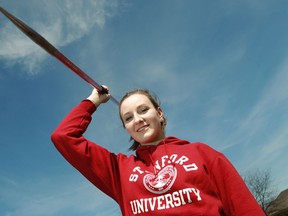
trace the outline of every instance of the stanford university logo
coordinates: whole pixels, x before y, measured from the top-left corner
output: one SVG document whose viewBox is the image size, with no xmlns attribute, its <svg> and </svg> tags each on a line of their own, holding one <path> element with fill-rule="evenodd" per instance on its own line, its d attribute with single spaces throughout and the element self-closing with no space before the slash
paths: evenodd
<svg viewBox="0 0 288 216">
<path fill-rule="evenodd" d="M 170 165 L 169 165 L 165 167 L 158 173 L 156 175 L 152 173 L 146 174 L 143 179 L 143 183 L 146 189 L 151 192 L 155 194 L 162 194 L 168 191 L 172 186 L 176 179 L 177 175 L 177 170 L 174 166 Z"/>
</svg>

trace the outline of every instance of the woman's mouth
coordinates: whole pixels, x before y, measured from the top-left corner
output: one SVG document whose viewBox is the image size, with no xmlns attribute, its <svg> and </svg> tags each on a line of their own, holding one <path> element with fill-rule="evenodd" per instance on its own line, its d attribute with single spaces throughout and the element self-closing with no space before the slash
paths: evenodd
<svg viewBox="0 0 288 216">
<path fill-rule="evenodd" d="M 137 132 L 141 132 L 147 129 L 149 125 L 144 125 L 142 126 L 135 131 Z"/>
</svg>

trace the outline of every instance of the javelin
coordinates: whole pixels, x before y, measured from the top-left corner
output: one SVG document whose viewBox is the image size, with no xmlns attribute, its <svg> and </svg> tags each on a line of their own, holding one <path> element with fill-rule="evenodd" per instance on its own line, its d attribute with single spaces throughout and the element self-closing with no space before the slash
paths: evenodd
<svg viewBox="0 0 288 216">
<path fill-rule="evenodd" d="M 51 55 L 53 56 L 65 65 L 79 76 L 84 80 L 95 88 L 96 88 L 99 93 L 101 94 L 108 93 L 108 91 L 100 85 L 89 76 L 71 61 L 42 36 L 30 27 L 14 16 L 1 7 L 0 6 L 0 11 L 11 21 L 25 34 L 33 41 L 41 47 L 47 52 Z M 110 98 L 118 105 L 119 105 L 119 103 L 111 94 Z"/>
</svg>

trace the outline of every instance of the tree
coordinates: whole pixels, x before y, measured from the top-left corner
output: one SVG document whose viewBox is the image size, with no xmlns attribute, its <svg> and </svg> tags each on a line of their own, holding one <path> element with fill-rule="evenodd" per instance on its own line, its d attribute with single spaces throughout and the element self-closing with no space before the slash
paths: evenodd
<svg viewBox="0 0 288 216">
<path fill-rule="evenodd" d="M 275 191 L 272 187 L 271 183 L 272 183 L 271 177 L 271 173 L 269 169 L 263 170 L 261 170 L 257 169 L 255 170 L 248 171 L 244 177 L 244 180 L 246 184 L 257 201 L 265 212 L 269 204 L 274 198 Z"/>
</svg>

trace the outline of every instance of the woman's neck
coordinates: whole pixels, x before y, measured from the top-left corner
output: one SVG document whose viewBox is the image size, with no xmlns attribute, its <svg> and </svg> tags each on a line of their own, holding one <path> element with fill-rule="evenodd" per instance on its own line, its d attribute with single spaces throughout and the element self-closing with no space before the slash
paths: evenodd
<svg viewBox="0 0 288 216">
<path fill-rule="evenodd" d="M 159 143 L 165 139 L 165 136 L 164 136 L 160 139 L 152 142 L 146 143 L 142 144 L 144 143 L 140 143 L 141 146 L 155 146 L 159 144 Z"/>
</svg>

